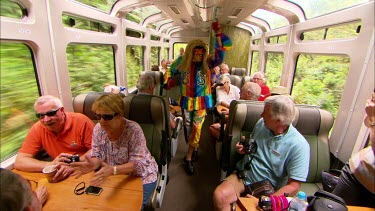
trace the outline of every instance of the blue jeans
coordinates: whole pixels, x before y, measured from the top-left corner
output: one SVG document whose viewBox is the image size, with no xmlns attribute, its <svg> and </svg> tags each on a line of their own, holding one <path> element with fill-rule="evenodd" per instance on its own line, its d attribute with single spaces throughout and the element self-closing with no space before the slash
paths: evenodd
<svg viewBox="0 0 375 211">
<path fill-rule="evenodd" d="M 142 211 L 144 207 L 147 203 L 149 198 L 153 192 L 155 188 L 156 184 L 156 180 L 155 182 L 146 184 L 143 184 L 143 198 L 142 209 L 141 209 Z"/>
</svg>

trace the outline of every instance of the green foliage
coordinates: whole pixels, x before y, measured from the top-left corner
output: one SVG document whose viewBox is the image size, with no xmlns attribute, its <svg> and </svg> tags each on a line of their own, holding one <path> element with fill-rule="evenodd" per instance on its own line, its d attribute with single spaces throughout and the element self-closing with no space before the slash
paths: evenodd
<svg viewBox="0 0 375 211">
<path fill-rule="evenodd" d="M 5 43 L 1 43 L 0 53 L 1 79 L 0 99 L 1 111 L 1 160 L 3 160 L 17 152 L 23 141 L 29 128 L 37 121 L 34 110 L 33 105 L 35 101 L 39 96 L 39 91 L 36 82 L 35 73 L 29 48 L 25 44 Z"/>
<path fill-rule="evenodd" d="M 106 84 L 115 84 L 115 80 L 114 59 L 113 50 L 112 46 L 100 45 L 69 45 L 67 48 L 67 61 L 68 65 L 71 88 L 72 96 L 74 97 L 82 93 L 86 93 L 92 91 L 98 92 L 103 91 L 103 86 Z M 87 80 L 89 79 L 95 79 L 93 80 Z"/>
<path fill-rule="evenodd" d="M 266 67 L 265 71 L 266 83 L 269 87 L 280 85 L 281 78 L 282 72 L 282 68 L 284 57 L 285 56 L 281 53 L 267 53 L 267 60 Z"/>
<path fill-rule="evenodd" d="M 0 15 L 6 17 L 18 19 L 20 19 L 23 17 L 23 13 L 20 6 L 16 3 L 14 1 L 6 0 L 1 0 L 0 3 Z"/>
<path fill-rule="evenodd" d="M 160 47 L 151 47 L 150 63 L 150 66 L 154 65 L 158 65 L 159 67 L 159 57 Z M 151 70 L 151 67 L 150 68 Z"/>
<path fill-rule="evenodd" d="M 139 75 L 144 68 L 143 67 L 143 62 L 144 58 L 143 53 L 144 55 L 143 47 L 141 46 L 127 46 L 126 51 L 126 67 L 127 79 L 128 87 L 134 87 L 139 77 Z"/>
<path fill-rule="evenodd" d="M 296 104 L 302 104 L 315 105 L 331 112 L 336 117 L 338 109 L 349 70 L 350 61 L 347 56 L 327 56 L 307 54 L 302 54 L 298 57 L 297 66 L 294 79 L 294 83 L 292 93 Z"/>
</svg>

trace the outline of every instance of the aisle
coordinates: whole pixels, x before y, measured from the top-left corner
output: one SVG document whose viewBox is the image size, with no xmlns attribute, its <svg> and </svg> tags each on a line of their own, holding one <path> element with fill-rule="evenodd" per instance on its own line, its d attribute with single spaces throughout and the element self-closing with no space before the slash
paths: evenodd
<svg viewBox="0 0 375 211">
<path fill-rule="evenodd" d="M 168 172 L 169 178 L 169 182 L 167 186 L 163 201 L 162 208 L 155 210 L 166 211 L 182 211 L 205 210 L 213 210 L 212 193 L 220 181 L 220 173 L 219 164 L 215 157 L 214 151 L 214 147 L 208 133 L 208 128 L 212 123 L 212 116 L 210 113 L 207 117 L 202 129 L 202 137 L 199 152 L 198 160 L 194 163 L 195 171 L 194 176 L 189 176 L 185 173 L 183 159 L 187 151 L 188 146 L 185 142 L 182 131 L 179 135 L 179 143 L 176 155 L 172 160 Z"/>
</svg>

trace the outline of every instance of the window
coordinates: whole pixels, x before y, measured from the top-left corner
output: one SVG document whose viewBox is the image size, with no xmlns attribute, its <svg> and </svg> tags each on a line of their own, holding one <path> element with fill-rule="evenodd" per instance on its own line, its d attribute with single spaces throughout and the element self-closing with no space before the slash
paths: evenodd
<svg viewBox="0 0 375 211">
<path fill-rule="evenodd" d="M 308 54 L 300 54 L 297 59 L 297 66 L 295 72 L 292 90 L 292 95 L 296 104 L 305 104 L 318 106 L 330 112 L 336 117 L 336 116 L 346 82 L 347 77 L 350 65 L 350 60 L 348 56 L 328 56 Z"/>
<path fill-rule="evenodd" d="M 169 60 L 169 48 L 164 48 L 163 54 L 162 58 L 165 59 Z"/>
<path fill-rule="evenodd" d="M 280 85 L 284 57 L 284 54 L 282 53 L 267 53 L 266 56 L 266 67 L 265 71 L 266 79 L 266 83 L 268 87 L 272 88 L 272 87 Z"/>
<path fill-rule="evenodd" d="M 103 91 L 104 84 L 115 84 L 114 53 L 113 47 L 108 45 L 74 45 L 72 44 L 67 46 L 67 59 L 70 81 L 71 90 L 73 98 L 79 94 L 90 92 L 92 91 L 99 92 Z"/>
<path fill-rule="evenodd" d="M 90 6 L 106 12 L 109 13 L 111 9 L 112 8 L 114 3 L 116 3 L 117 0 L 110 0 L 100 1 L 84 0 L 77 0 L 77 1 Z"/>
<path fill-rule="evenodd" d="M 272 44 L 282 44 L 286 43 L 287 39 L 287 36 L 285 35 L 281 35 L 277 36 L 270 37 L 267 39 L 267 43 Z"/>
<path fill-rule="evenodd" d="M 143 32 L 141 32 L 134 30 L 130 29 L 126 29 L 126 36 L 137 38 L 143 38 L 144 36 Z"/>
<path fill-rule="evenodd" d="M 127 77 L 128 87 L 134 87 L 139 77 L 139 75 L 144 69 L 144 65 L 143 67 L 144 61 L 144 47 L 140 46 L 127 46 L 126 51 L 126 63 Z"/>
<path fill-rule="evenodd" d="M 300 37 L 301 40 L 304 41 L 326 40 L 340 39 L 351 38 L 357 37 L 360 32 L 362 24 L 362 22 L 360 21 L 356 21 L 354 22 L 348 23 L 336 26 L 333 26 L 325 28 L 317 29 L 309 31 L 303 32 Z"/>
<path fill-rule="evenodd" d="M 24 17 L 26 12 L 20 5 L 13 1 L 7 0 L 1 0 L 0 3 L 0 12 L 1 16 L 17 19 L 20 19 Z"/>
<path fill-rule="evenodd" d="M 275 13 L 262 9 L 258 9 L 251 15 L 253 16 L 266 21 L 270 26 L 271 29 L 274 29 L 282 27 L 289 25 L 289 24 L 288 20 L 284 17 Z"/>
<path fill-rule="evenodd" d="M 112 33 L 114 30 L 113 26 L 107 23 L 94 21 L 88 19 L 71 16 L 72 15 L 63 14 L 62 16 L 62 20 L 65 27 L 69 27 L 86 30 L 94 31 L 99 32 Z"/>
<path fill-rule="evenodd" d="M 183 48 L 185 51 L 185 49 L 187 45 L 187 43 L 176 43 L 173 45 L 174 59 L 177 59 L 180 55 L 180 48 Z"/>
<path fill-rule="evenodd" d="M 251 64 L 251 68 L 250 73 L 252 74 L 257 71 L 258 71 L 259 65 L 259 52 L 257 51 L 253 51 L 252 54 Z"/>
<path fill-rule="evenodd" d="M 3 161 L 16 153 L 22 144 L 30 127 L 39 120 L 35 117 L 34 104 L 35 100 L 40 96 L 35 70 L 33 64 L 33 59 L 31 50 L 26 45 L 19 43 L 5 43 L 1 42 L 0 54 L 1 92 L 1 96 L 0 100 L 1 110 L 1 161 Z"/>
<path fill-rule="evenodd" d="M 159 60 L 160 51 L 160 47 L 151 47 L 150 63 L 150 71 L 153 64 L 154 65 L 158 65 L 158 67 L 160 63 Z"/>
</svg>

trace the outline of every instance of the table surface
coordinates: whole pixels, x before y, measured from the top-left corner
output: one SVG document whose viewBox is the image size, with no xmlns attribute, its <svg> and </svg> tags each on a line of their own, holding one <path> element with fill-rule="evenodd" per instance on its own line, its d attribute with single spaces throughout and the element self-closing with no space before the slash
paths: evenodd
<svg viewBox="0 0 375 211">
<path fill-rule="evenodd" d="M 77 184 L 83 181 L 88 188 L 89 182 L 92 176 L 93 172 L 84 175 L 77 179 L 70 177 L 62 181 L 55 183 L 49 183 L 42 173 L 35 173 L 12 170 L 16 173 L 21 174 L 25 179 L 33 180 L 38 182 L 38 186 L 45 185 L 48 191 L 48 198 L 42 209 L 45 210 L 123 210 L 140 210 L 142 205 L 143 197 L 143 190 L 142 181 L 140 177 L 125 175 L 114 175 L 106 178 L 100 187 L 102 187 L 103 191 L 99 196 L 87 194 L 77 195 L 73 192 Z"/>
</svg>

